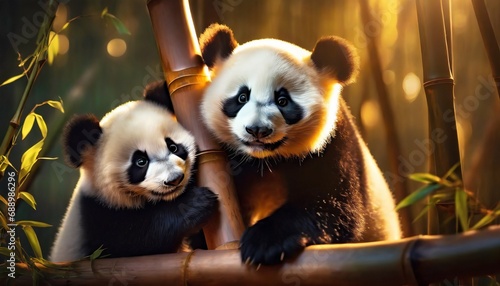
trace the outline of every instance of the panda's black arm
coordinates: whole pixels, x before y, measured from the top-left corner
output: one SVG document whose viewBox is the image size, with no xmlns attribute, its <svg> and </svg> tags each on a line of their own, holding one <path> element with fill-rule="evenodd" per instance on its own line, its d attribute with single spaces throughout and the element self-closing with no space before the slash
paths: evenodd
<svg viewBox="0 0 500 286">
<path fill-rule="evenodd" d="M 182 219 L 184 228 L 189 231 L 199 227 L 206 222 L 218 207 L 218 196 L 207 188 L 203 187 L 193 187 L 187 189 L 184 194 L 183 194 L 175 200 L 176 207 L 172 210 L 176 212 L 176 215 Z"/>
</svg>

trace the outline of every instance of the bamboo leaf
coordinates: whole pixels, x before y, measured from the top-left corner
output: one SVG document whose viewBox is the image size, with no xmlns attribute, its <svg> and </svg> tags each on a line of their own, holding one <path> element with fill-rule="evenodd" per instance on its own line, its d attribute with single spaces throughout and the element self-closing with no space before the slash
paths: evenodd
<svg viewBox="0 0 500 286">
<path fill-rule="evenodd" d="M 93 252 L 89 257 L 90 261 L 96 260 L 97 258 L 101 257 L 102 254 L 105 249 L 106 248 L 102 248 L 103 246 L 102 244 L 98 249 Z"/>
<path fill-rule="evenodd" d="M 47 104 L 56 109 L 57 109 L 63 113 L 64 113 L 64 109 L 62 104 L 62 100 L 60 101 L 49 100 L 48 102 L 47 100 Z"/>
<path fill-rule="evenodd" d="M 405 198 L 396 206 L 396 210 L 406 207 L 415 203 L 423 199 L 427 196 L 431 194 L 433 192 L 437 190 L 442 187 L 438 184 L 431 184 L 422 187 L 417 190 L 409 195 Z"/>
<path fill-rule="evenodd" d="M 42 137 L 45 139 L 47 135 L 47 126 L 42 116 L 38 114 L 34 114 L 36 119 L 36 121 L 41 132 L 42 133 Z"/>
<path fill-rule="evenodd" d="M 24 76 L 26 74 L 24 73 L 17 75 L 10 78 L 6 80 L 1 84 L 0 85 L 1 86 L 3 86 L 9 84 L 18 80 Z"/>
<path fill-rule="evenodd" d="M 4 203 L 6 206 L 8 205 L 8 201 L 1 195 L 0 196 L 0 202 Z"/>
<path fill-rule="evenodd" d="M 17 221 L 16 224 L 20 226 L 24 226 L 39 227 L 44 228 L 48 227 L 52 227 L 52 225 L 42 222 L 36 221 L 24 220 L 20 220 L 22 221 Z"/>
<path fill-rule="evenodd" d="M 16 168 L 12 165 L 6 156 L 2 155 L 0 157 L 0 173 L 3 174 L 7 168 L 7 166 L 9 166 L 15 170 L 17 172 Z"/>
<path fill-rule="evenodd" d="M 42 251 L 35 231 L 34 230 L 31 226 L 23 226 L 23 230 L 26 235 L 27 238 L 36 257 L 38 258 L 42 258 Z"/>
<path fill-rule="evenodd" d="M 4 212 L 0 212 L 0 224 L 1 224 L 3 229 L 8 230 L 10 230 L 10 227 L 8 226 L 7 219 L 3 213 Z"/>
<path fill-rule="evenodd" d="M 6 247 L 0 247 L 0 255 L 7 256 L 5 257 L 10 257 L 11 255 L 11 251 Z"/>
<path fill-rule="evenodd" d="M 56 160 L 59 158 L 57 157 L 39 157 L 38 160 Z"/>
<path fill-rule="evenodd" d="M 19 183 L 21 184 L 23 180 L 30 171 L 33 166 L 36 162 L 39 154 L 43 146 L 45 140 L 41 140 L 26 151 L 23 155 L 21 159 L 21 169 L 19 173 Z"/>
<path fill-rule="evenodd" d="M 107 7 L 102 11 L 101 16 L 102 18 L 107 20 L 111 22 L 119 34 L 125 34 L 129 35 L 131 34 L 130 32 L 123 23 L 122 21 L 112 14 L 108 13 L 108 11 Z"/>
<path fill-rule="evenodd" d="M 59 49 L 59 35 L 52 31 L 50 31 L 49 39 L 48 56 L 48 62 L 50 66 L 53 63 L 54 59 L 58 53 Z"/>
<path fill-rule="evenodd" d="M 445 179 L 452 175 L 456 169 L 460 166 L 460 162 L 457 163 L 451 167 L 443 177 L 443 179 Z"/>
<path fill-rule="evenodd" d="M 25 138 L 30 132 L 33 126 L 35 120 L 35 116 L 34 113 L 31 113 L 27 115 L 24 121 L 22 129 L 22 140 L 26 139 Z"/>
<path fill-rule="evenodd" d="M 441 178 L 437 176 L 431 174 L 425 173 L 415 173 L 409 175 L 409 178 L 415 181 L 417 181 L 425 183 L 439 183 L 441 180 Z"/>
<path fill-rule="evenodd" d="M 496 214 L 492 212 L 487 214 L 472 227 L 471 229 L 476 230 L 481 228 L 489 224 L 495 220 L 497 216 Z"/>
<path fill-rule="evenodd" d="M 36 210 L 36 203 L 35 199 L 30 193 L 26 192 L 19 192 L 18 197 L 18 199 L 22 199 L 23 200 L 35 210 Z"/>
<path fill-rule="evenodd" d="M 468 213 L 467 200 L 467 196 L 466 192 L 462 189 L 461 188 L 457 188 L 455 194 L 455 210 L 457 218 L 458 218 L 461 225 L 463 231 L 467 231 L 469 229 L 468 224 Z"/>
</svg>

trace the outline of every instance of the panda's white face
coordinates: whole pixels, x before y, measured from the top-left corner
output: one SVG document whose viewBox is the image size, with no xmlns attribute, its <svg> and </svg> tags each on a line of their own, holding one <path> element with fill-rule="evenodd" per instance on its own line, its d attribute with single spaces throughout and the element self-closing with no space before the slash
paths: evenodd
<svg viewBox="0 0 500 286">
<path fill-rule="evenodd" d="M 300 157 L 321 150 L 334 129 L 341 86 L 334 80 L 322 76 L 314 66 L 310 58 L 311 52 L 286 42 L 270 39 L 265 39 L 249 42 L 237 47 L 226 60 L 215 65 L 212 82 L 205 92 L 202 104 L 202 114 L 205 122 L 219 140 L 235 150 L 256 158 L 279 157 Z"/>
<path fill-rule="evenodd" d="M 134 101 L 120 106 L 105 116 L 100 123 L 103 132 L 93 158 L 94 165 L 93 176 L 96 189 L 100 190 L 99 196 L 111 206 L 128 207 L 138 207 L 145 201 L 172 200 L 181 194 L 190 179 L 191 170 L 195 154 L 195 145 L 194 138 L 176 121 L 174 116 L 164 108 L 147 101 Z"/>
</svg>

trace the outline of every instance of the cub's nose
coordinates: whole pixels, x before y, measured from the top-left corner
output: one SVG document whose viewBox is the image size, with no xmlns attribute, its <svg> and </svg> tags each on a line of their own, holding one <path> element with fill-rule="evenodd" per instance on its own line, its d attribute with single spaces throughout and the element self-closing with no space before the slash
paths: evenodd
<svg viewBox="0 0 500 286">
<path fill-rule="evenodd" d="M 179 175 L 173 179 L 169 181 L 165 181 L 163 182 L 164 186 L 174 187 L 179 185 L 183 180 L 184 178 L 184 174 L 181 174 Z"/>
<path fill-rule="evenodd" d="M 251 127 L 246 127 L 246 131 L 250 134 L 257 139 L 265 138 L 266 137 L 270 135 L 273 131 L 272 129 L 266 127 L 258 126 L 249 126 Z"/>
</svg>

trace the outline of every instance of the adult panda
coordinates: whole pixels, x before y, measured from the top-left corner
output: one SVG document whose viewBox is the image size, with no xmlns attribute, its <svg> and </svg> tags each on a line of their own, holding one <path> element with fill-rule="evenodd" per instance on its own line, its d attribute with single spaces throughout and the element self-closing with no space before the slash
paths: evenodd
<svg viewBox="0 0 500 286">
<path fill-rule="evenodd" d="M 355 50 L 346 40 L 334 36 L 321 38 L 311 52 L 290 43 L 274 39 L 261 39 L 238 45 L 231 30 L 226 26 L 213 24 L 200 36 L 200 43 L 203 59 L 212 72 L 212 81 L 204 93 L 201 111 L 205 123 L 219 141 L 223 143 L 232 156 L 231 166 L 245 222 L 249 226 L 240 240 L 242 261 L 258 264 L 274 264 L 295 255 L 308 245 L 316 244 L 358 242 L 399 239 L 401 235 L 400 225 L 393 198 L 381 172 L 356 128 L 349 110 L 341 96 L 342 87 L 353 82 L 358 72 L 358 59 Z"/>
<path fill-rule="evenodd" d="M 208 189 L 192 186 L 190 181 L 196 150 L 194 138 L 175 119 L 171 102 L 162 92 L 166 88 L 158 84 L 147 87 L 144 100 L 133 101 L 122 104 L 105 115 L 100 122 L 94 115 L 82 115 L 73 117 L 66 126 L 63 137 L 65 154 L 68 163 L 74 167 L 80 167 L 80 177 L 52 249 L 50 261 L 74 261 L 91 254 L 101 246 L 106 249 L 105 253 L 113 257 L 134 256 L 176 252 L 180 246 L 184 237 L 199 229 L 217 207 L 217 196 Z"/>
</svg>

